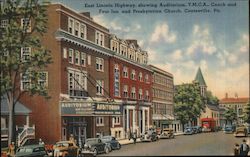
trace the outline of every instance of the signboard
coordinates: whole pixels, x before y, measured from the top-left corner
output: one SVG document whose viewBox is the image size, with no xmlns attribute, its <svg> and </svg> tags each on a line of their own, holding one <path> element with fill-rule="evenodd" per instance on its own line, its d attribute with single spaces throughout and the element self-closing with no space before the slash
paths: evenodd
<svg viewBox="0 0 250 157">
<path fill-rule="evenodd" d="M 92 105 L 92 103 L 76 102 L 61 102 L 61 115 L 72 115 L 87 116 L 92 115 L 94 111 Z"/>
<path fill-rule="evenodd" d="M 104 103 L 95 103 L 94 106 L 94 113 L 97 114 L 107 114 L 116 115 L 120 115 L 122 110 L 121 106 L 120 104 Z"/>
</svg>

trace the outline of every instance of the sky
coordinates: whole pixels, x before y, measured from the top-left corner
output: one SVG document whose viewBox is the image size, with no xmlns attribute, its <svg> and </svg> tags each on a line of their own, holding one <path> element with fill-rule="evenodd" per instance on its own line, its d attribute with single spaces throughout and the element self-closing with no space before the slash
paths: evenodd
<svg viewBox="0 0 250 157">
<path fill-rule="evenodd" d="M 225 97 L 225 92 L 230 97 L 234 97 L 236 93 L 240 97 L 249 97 L 249 9 L 248 0 L 212 0 L 208 1 L 182 0 L 88 0 L 52 0 L 52 2 L 59 2 L 79 12 L 90 12 L 91 16 L 93 20 L 109 29 L 111 33 L 122 39 L 136 39 L 142 49 L 148 52 L 149 58 L 149 63 L 173 74 L 174 76 L 174 84 L 191 83 L 194 79 L 199 66 L 200 67 L 209 90 L 220 99 Z M 154 12 L 142 13 L 134 12 L 133 10 L 154 10 Z M 185 9 L 192 10 L 202 10 L 202 12 L 185 12 Z M 120 11 L 118 13 L 111 13 L 111 9 Z M 149 3 L 149 7 L 138 7 Z M 131 13 L 121 13 L 129 9 Z M 122 4 L 131 5 L 126 7 L 121 7 Z M 232 3 L 232 7 L 227 5 Z M 172 13 L 167 12 L 171 9 Z M 161 7 L 161 3 L 165 5 Z M 166 5 L 171 4 L 171 7 Z"/>
</svg>

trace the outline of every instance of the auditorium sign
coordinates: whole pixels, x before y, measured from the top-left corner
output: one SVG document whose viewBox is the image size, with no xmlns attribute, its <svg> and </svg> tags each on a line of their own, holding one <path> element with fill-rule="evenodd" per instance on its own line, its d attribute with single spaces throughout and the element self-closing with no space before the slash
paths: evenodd
<svg viewBox="0 0 250 157">
<path fill-rule="evenodd" d="M 89 103 L 83 102 L 61 102 L 61 115 L 64 116 L 70 115 L 83 116 L 87 116 L 92 115 L 94 111 L 93 108 L 92 103 L 88 102 Z"/>
<path fill-rule="evenodd" d="M 101 103 L 97 102 L 99 103 L 94 103 L 94 113 L 100 115 L 98 114 L 103 115 L 103 114 L 106 115 L 104 114 L 120 115 L 122 110 L 121 108 L 121 104 L 107 103 L 103 103 L 99 102 Z"/>
</svg>

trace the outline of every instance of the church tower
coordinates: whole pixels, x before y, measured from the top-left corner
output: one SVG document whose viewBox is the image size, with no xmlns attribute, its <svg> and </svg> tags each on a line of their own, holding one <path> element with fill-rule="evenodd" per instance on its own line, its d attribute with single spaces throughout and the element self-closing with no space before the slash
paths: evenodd
<svg viewBox="0 0 250 157">
<path fill-rule="evenodd" d="M 195 81 L 197 81 L 199 83 L 201 96 L 206 97 L 207 86 L 201 71 L 200 67 L 199 66 L 197 73 L 196 74 Z"/>
</svg>

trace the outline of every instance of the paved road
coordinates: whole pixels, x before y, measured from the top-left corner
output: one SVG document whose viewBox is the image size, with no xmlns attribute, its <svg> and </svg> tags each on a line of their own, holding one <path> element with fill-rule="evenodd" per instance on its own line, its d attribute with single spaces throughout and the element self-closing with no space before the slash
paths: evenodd
<svg viewBox="0 0 250 157">
<path fill-rule="evenodd" d="M 162 139 L 156 142 L 148 142 L 133 144 L 125 145 L 119 150 L 112 151 L 108 154 L 101 154 L 97 156 L 155 156 L 160 155 L 158 156 L 177 155 L 229 155 L 233 155 L 233 149 L 235 143 L 242 143 L 243 138 L 236 138 L 231 134 L 226 134 L 222 132 L 217 132 L 215 133 L 204 133 L 192 135 L 182 135 L 178 136 L 174 139 Z M 244 139 L 250 138 L 249 136 Z"/>
</svg>

